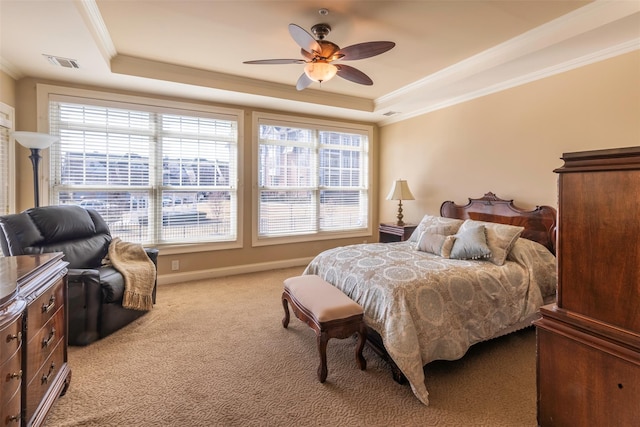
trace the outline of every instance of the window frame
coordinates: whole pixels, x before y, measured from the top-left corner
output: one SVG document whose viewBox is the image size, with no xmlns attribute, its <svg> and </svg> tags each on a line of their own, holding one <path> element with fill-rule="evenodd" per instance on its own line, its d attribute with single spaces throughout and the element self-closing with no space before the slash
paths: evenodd
<svg viewBox="0 0 640 427">
<path fill-rule="evenodd" d="M 235 186 L 237 195 L 236 224 L 236 236 L 235 240 L 215 242 L 158 243 L 152 246 L 162 249 L 163 254 L 173 254 L 228 249 L 241 248 L 243 240 L 243 199 L 242 192 L 244 132 L 244 114 L 243 110 L 186 102 L 165 100 L 141 96 L 112 93 L 97 90 L 81 89 L 43 84 L 37 84 L 38 129 L 42 132 L 49 132 L 50 127 L 49 118 L 49 103 L 52 97 L 57 100 L 64 99 L 80 104 L 85 103 L 110 107 L 122 107 L 116 104 L 127 104 L 134 108 L 138 104 L 141 108 L 152 109 L 172 110 L 181 114 L 188 114 L 189 112 L 228 116 L 237 123 L 237 149 L 236 162 L 237 174 Z M 42 187 L 47 189 L 42 195 L 44 204 L 49 204 L 51 199 L 50 175 L 52 170 L 50 150 L 44 150 L 41 174 L 43 178 Z"/>
<path fill-rule="evenodd" d="M 15 129 L 15 109 L 7 104 L 0 102 L 0 126 L 6 129 L 7 138 L 0 143 L 5 144 L 6 158 L 0 158 L 1 163 L 0 166 L 5 173 L 3 177 L 1 185 L 5 186 L 5 191 L 0 192 L 5 198 L 0 201 L 0 215 L 15 213 L 16 205 L 15 194 L 16 178 L 15 174 L 16 152 L 16 142 L 11 134 Z"/>
<path fill-rule="evenodd" d="M 255 111 L 252 115 L 252 130 L 253 134 L 252 143 L 253 160 L 252 165 L 252 198 L 253 202 L 252 211 L 252 246 L 256 247 L 283 244 L 329 240 L 343 238 L 365 237 L 371 236 L 373 228 L 373 204 L 374 200 L 373 187 L 373 160 L 374 126 L 361 124 L 325 120 L 306 117 L 261 112 Z M 258 162 L 259 158 L 260 135 L 259 127 L 263 121 L 301 128 L 309 128 L 319 131 L 331 131 L 349 133 L 358 133 L 366 135 L 368 139 L 368 148 L 366 153 L 367 161 L 366 188 L 368 193 L 367 202 L 367 223 L 365 227 L 354 229 L 334 231 L 321 231 L 296 235 L 280 236 L 259 236 L 259 199 L 260 195 Z M 319 189 L 319 185 L 316 181 L 316 189 Z M 315 165 L 317 171 L 319 166 Z"/>
</svg>

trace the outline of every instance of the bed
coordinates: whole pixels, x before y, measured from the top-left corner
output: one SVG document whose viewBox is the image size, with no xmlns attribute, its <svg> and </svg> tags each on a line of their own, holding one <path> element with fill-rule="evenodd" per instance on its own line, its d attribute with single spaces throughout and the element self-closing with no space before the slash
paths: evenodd
<svg viewBox="0 0 640 427">
<path fill-rule="evenodd" d="M 363 306 L 370 334 L 368 343 L 390 363 L 396 381 L 407 380 L 418 399 L 428 406 L 428 392 L 425 385 L 425 365 L 434 360 L 455 360 L 461 358 L 473 344 L 504 335 L 528 326 L 537 318 L 540 306 L 554 301 L 556 288 L 555 237 L 556 233 L 556 210 L 549 206 L 539 206 L 532 210 L 524 210 L 492 193 L 486 193 L 482 198 L 470 199 L 465 206 L 449 201 L 442 203 L 439 216 L 425 215 L 411 237 L 406 242 L 357 244 L 329 249 L 316 256 L 306 267 L 304 274 L 317 274 Z"/>
</svg>

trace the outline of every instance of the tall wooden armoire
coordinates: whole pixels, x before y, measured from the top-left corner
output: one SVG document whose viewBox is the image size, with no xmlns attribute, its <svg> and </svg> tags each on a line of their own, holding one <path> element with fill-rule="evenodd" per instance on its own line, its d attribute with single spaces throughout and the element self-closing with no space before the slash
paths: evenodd
<svg viewBox="0 0 640 427">
<path fill-rule="evenodd" d="M 542 317 L 537 323 L 537 378 L 538 422 L 539 426 L 640 426 L 640 147 L 624 148 L 563 154 L 564 165 L 557 170 L 559 188 L 557 251 L 558 275 L 557 302 L 541 309 Z"/>
</svg>

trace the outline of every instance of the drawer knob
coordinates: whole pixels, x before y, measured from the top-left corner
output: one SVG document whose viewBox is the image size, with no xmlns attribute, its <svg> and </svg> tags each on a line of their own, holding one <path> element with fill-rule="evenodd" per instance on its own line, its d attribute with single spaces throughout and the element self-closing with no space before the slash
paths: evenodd
<svg viewBox="0 0 640 427">
<path fill-rule="evenodd" d="M 50 299 L 48 304 L 43 304 L 42 307 L 42 313 L 48 313 L 54 306 L 55 308 L 55 295 L 51 295 Z"/>
<path fill-rule="evenodd" d="M 16 340 L 19 342 L 21 342 L 22 338 L 22 334 L 23 333 L 19 332 L 16 334 L 11 334 L 7 336 L 7 342 L 10 342 L 15 339 Z"/>
<path fill-rule="evenodd" d="M 16 373 L 11 373 L 7 376 L 9 376 L 9 379 L 21 379 L 22 377 L 22 370 L 20 370 Z"/>
<path fill-rule="evenodd" d="M 11 422 L 20 422 L 21 415 L 19 412 L 17 415 L 9 416 L 7 418 L 8 423 Z"/>
<path fill-rule="evenodd" d="M 49 370 L 47 374 L 42 376 L 41 380 L 41 384 L 47 384 L 49 380 L 49 379 L 54 372 L 55 370 L 55 364 L 53 361 L 50 366 Z"/>
<path fill-rule="evenodd" d="M 43 339 L 42 344 L 42 348 L 47 348 L 55 336 L 56 335 L 56 331 L 55 328 L 52 328 L 47 338 Z"/>
</svg>

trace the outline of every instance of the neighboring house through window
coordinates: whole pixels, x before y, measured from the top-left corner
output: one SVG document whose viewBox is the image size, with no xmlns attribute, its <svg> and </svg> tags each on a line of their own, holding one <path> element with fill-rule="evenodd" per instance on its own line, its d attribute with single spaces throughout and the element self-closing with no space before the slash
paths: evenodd
<svg viewBox="0 0 640 427">
<path fill-rule="evenodd" d="M 127 99 L 123 101 L 100 97 L 100 93 L 92 94 L 91 98 L 48 93 L 49 131 L 60 138 L 50 149 L 50 204 L 71 204 L 95 210 L 103 216 L 114 236 L 146 244 L 178 244 L 239 242 L 238 221 L 238 167 L 239 125 L 242 115 L 239 111 L 146 99 Z"/>
<path fill-rule="evenodd" d="M 370 161 L 369 150 L 373 127 L 278 115 L 255 113 L 253 127 L 257 134 L 254 150 L 257 159 L 256 182 L 253 244 L 258 245 L 362 235 L 370 233 Z"/>
<path fill-rule="evenodd" d="M 114 236 L 148 245 L 212 244 L 218 248 L 240 247 L 242 243 L 241 199 L 237 188 L 242 188 L 241 179 L 243 112 L 239 110 L 40 84 L 37 88 L 39 117 L 48 117 L 48 123 L 39 123 L 39 129 L 60 137 L 48 150 L 49 162 L 44 162 L 43 174 L 49 179 L 48 204 L 72 204 L 97 211 L 104 217 Z M 371 163 L 370 148 L 373 137 L 373 126 L 263 113 L 253 113 L 254 198 L 252 241 L 254 246 L 337 238 L 371 235 Z"/>
</svg>

